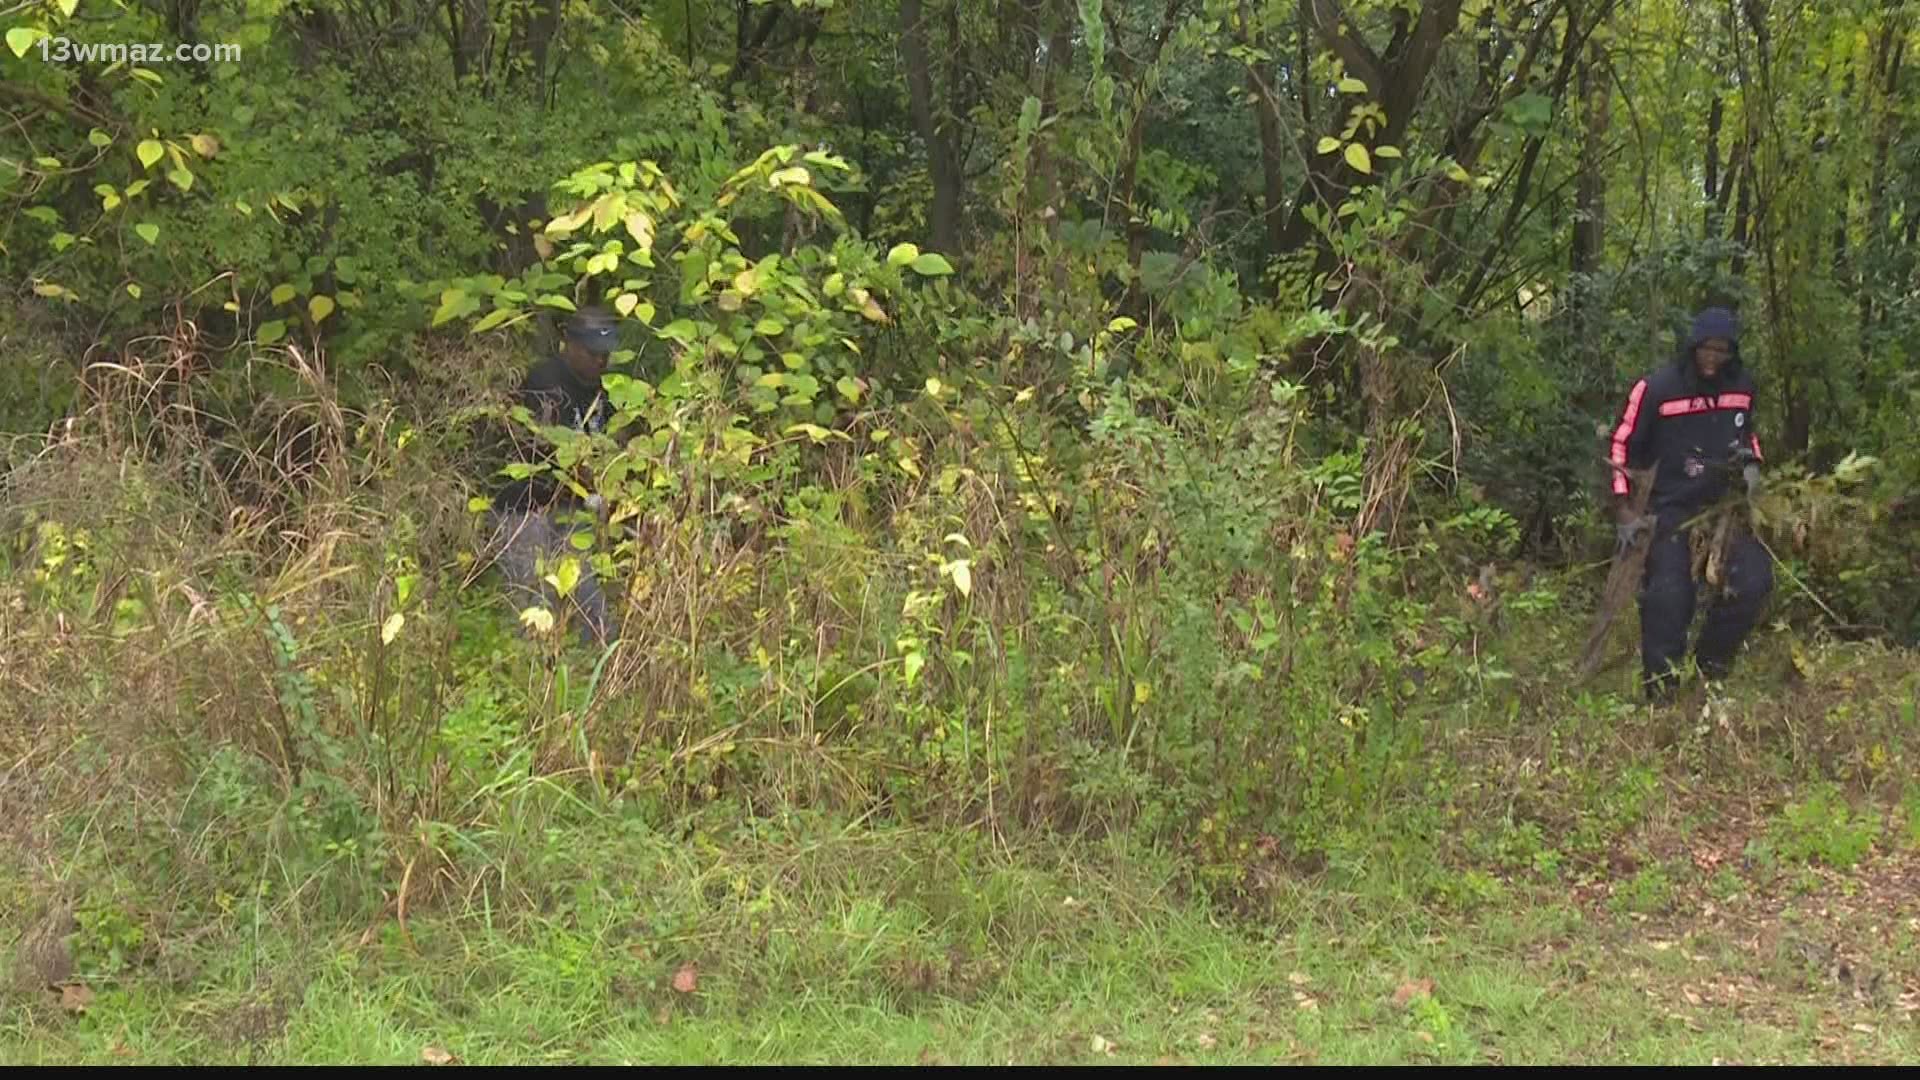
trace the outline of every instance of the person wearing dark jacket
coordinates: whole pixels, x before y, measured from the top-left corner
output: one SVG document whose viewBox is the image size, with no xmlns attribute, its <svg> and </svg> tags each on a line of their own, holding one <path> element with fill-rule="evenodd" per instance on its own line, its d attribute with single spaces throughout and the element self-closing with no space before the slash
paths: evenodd
<svg viewBox="0 0 1920 1080">
<path fill-rule="evenodd" d="M 1696 582 L 1693 577 L 1688 523 L 1726 496 L 1737 473 L 1751 498 L 1758 491 L 1761 447 L 1754 429 L 1755 384 L 1741 363 L 1737 317 L 1724 308 L 1708 308 L 1697 315 L 1674 363 L 1638 380 L 1630 391 L 1611 441 L 1610 451 L 1619 543 L 1623 549 L 1652 534 L 1640 596 L 1644 685 L 1650 700 L 1671 699 L 1695 609 Z M 1738 650 L 1757 623 L 1773 585 L 1771 559 L 1756 537 L 1742 532 L 1727 553 L 1723 592 L 1712 602 L 1693 652 L 1702 675 L 1710 679 L 1725 679 Z M 1645 516 L 1637 516 L 1631 506 L 1631 471 L 1656 468 Z"/>
<path fill-rule="evenodd" d="M 580 576 L 568 600 L 582 621 L 581 633 L 589 643 L 604 644 L 610 635 L 606 599 L 584 553 L 572 548 L 571 537 L 580 528 L 561 519 L 580 508 L 572 492 L 549 475 L 537 472 L 531 477 L 510 480 L 496 492 L 489 518 L 495 552 L 517 610 L 541 606 L 558 617 L 560 597 L 544 578 L 561 559 L 571 555 L 579 560 Z M 596 433 L 604 431 L 611 409 L 600 384 L 618 337 L 615 316 L 601 308 L 588 307 L 571 316 L 564 327 L 562 349 L 531 368 L 516 397 L 538 423 Z M 522 438 L 515 438 L 516 456 L 522 463 L 544 466 L 545 462 Z M 586 510 L 598 511 L 598 496 L 588 499 Z"/>
</svg>

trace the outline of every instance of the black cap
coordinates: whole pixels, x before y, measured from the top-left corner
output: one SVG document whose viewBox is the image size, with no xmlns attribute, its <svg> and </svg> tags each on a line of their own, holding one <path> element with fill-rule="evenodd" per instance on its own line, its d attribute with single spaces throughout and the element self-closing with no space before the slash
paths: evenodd
<svg viewBox="0 0 1920 1080">
<path fill-rule="evenodd" d="M 604 308 L 594 306 L 581 309 L 573 314 L 567 321 L 563 331 L 566 339 L 597 353 L 610 353 L 618 346 L 618 323 L 616 317 Z"/>
</svg>

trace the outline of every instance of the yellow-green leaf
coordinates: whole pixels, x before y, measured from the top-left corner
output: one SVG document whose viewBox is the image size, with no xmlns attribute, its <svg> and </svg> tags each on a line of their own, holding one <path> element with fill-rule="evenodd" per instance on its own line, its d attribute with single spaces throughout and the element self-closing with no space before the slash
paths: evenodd
<svg viewBox="0 0 1920 1080">
<path fill-rule="evenodd" d="M 36 28 L 22 26 L 9 29 L 6 33 L 5 39 L 9 47 L 17 58 L 24 58 L 27 52 L 46 33 Z"/>
<path fill-rule="evenodd" d="M 1366 148 L 1357 143 L 1348 143 L 1345 152 L 1345 159 L 1348 164 L 1357 171 L 1366 174 L 1371 174 L 1371 161 Z"/>
<path fill-rule="evenodd" d="M 219 150 L 218 140 L 213 136 L 203 133 L 191 135 L 190 143 L 194 151 L 201 156 L 207 158 L 212 158 Z"/>
<path fill-rule="evenodd" d="M 626 230 L 640 248 L 645 249 L 652 247 L 654 227 L 651 217 L 642 211 L 635 210 L 628 213 L 623 219 Z"/>
<path fill-rule="evenodd" d="M 769 176 L 769 186 L 775 188 L 791 184 L 806 185 L 810 184 L 810 173 L 802 166 L 791 166 L 776 171 Z"/>
<path fill-rule="evenodd" d="M 64 16 L 71 18 L 77 9 L 78 0 L 58 0 L 59 7 Z"/>
<path fill-rule="evenodd" d="M 918 651 L 906 653 L 903 659 L 903 665 L 906 682 L 908 686 L 912 686 L 916 680 L 918 674 L 925 664 L 924 655 Z"/>
<path fill-rule="evenodd" d="M 953 266 L 940 254 L 930 252 L 921 254 L 911 261 L 910 266 L 915 272 L 924 276 L 943 276 L 953 273 Z"/>
<path fill-rule="evenodd" d="M 134 225 L 134 230 L 138 236 L 150 245 L 156 244 L 160 230 L 158 226 L 149 222 L 142 222 Z"/>
<path fill-rule="evenodd" d="M 1363 81 L 1349 76 L 1340 80 L 1337 87 L 1341 93 L 1362 94 L 1368 92 L 1368 87 Z"/>
<path fill-rule="evenodd" d="M 315 295 L 308 300 L 308 312 L 311 319 L 316 323 L 323 321 L 334 311 L 335 303 L 331 297 L 324 295 Z"/>
<path fill-rule="evenodd" d="M 1340 147 L 1341 143 L 1338 138 L 1331 136 L 1326 136 L 1320 139 L 1316 147 L 1317 153 L 1324 154 L 1332 152 Z"/>
<path fill-rule="evenodd" d="M 917 246 L 911 243 L 900 243 L 891 249 L 887 257 L 888 265 L 896 268 L 912 262 L 920 254 Z"/>
<path fill-rule="evenodd" d="M 543 634 L 551 631 L 554 624 L 553 615 L 543 607 L 529 607 L 519 612 L 519 617 L 522 623 L 536 632 Z"/>
<path fill-rule="evenodd" d="M 616 299 L 614 305 L 617 313 L 624 317 L 630 314 L 638 303 L 638 296 L 630 291 L 619 295 Z"/>
<path fill-rule="evenodd" d="M 276 305 L 285 303 L 297 296 L 297 291 L 291 283 L 283 283 L 273 288 L 270 295 L 270 301 Z"/>
<path fill-rule="evenodd" d="M 113 138 L 97 127 L 89 131 L 88 139 L 89 143 L 97 148 L 104 148 L 111 145 Z"/>
<path fill-rule="evenodd" d="M 1391 145 L 1382 145 L 1375 148 L 1374 155 L 1381 158 L 1397 159 L 1402 156 L 1399 149 Z"/>
<path fill-rule="evenodd" d="M 386 619 L 381 629 L 381 639 L 383 644 L 390 645 L 404 626 L 405 618 L 403 613 L 395 612 Z"/>
<path fill-rule="evenodd" d="M 158 140 L 148 139 L 139 143 L 136 149 L 136 155 L 144 167 L 150 169 L 164 157 L 165 153 L 164 147 Z"/>
<path fill-rule="evenodd" d="M 127 293 L 134 299 L 139 299 L 142 294 L 141 286 L 136 283 L 129 282 L 125 286 Z"/>
<path fill-rule="evenodd" d="M 269 345 L 279 340 L 286 334 L 286 322 L 282 320 L 272 320 L 261 325 L 257 335 L 259 343 Z"/>
<path fill-rule="evenodd" d="M 1449 165 L 1446 171 L 1448 177 L 1458 183 L 1468 183 L 1471 179 L 1470 174 L 1459 164 L 1455 163 Z"/>
<path fill-rule="evenodd" d="M 861 385 L 849 376 L 842 376 L 836 380 L 835 386 L 837 390 L 851 402 L 858 404 L 862 393 Z"/>
<path fill-rule="evenodd" d="M 175 168 L 167 173 L 168 180 L 183 191 L 190 190 L 194 182 L 194 175 L 189 171 L 182 168 Z"/>
<path fill-rule="evenodd" d="M 956 587 L 963 596 L 970 596 L 971 584 L 970 560 L 957 560 L 949 564 L 949 572 Z"/>
<path fill-rule="evenodd" d="M 555 588 L 562 598 L 570 596 L 574 591 L 581 577 L 581 568 L 578 558 L 570 556 L 560 560 L 553 573 L 546 576 L 545 580 Z"/>
</svg>

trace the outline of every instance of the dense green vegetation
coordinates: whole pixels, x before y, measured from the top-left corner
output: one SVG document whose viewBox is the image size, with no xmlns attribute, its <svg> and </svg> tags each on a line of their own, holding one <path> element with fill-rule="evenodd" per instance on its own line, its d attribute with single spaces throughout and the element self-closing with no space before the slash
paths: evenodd
<svg viewBox="0 0 1920 1080">
<path fill-rule="evenodd" d="M 0 18 L 0 942 L 12 952 L 1 1061 L 1525 1061 L 1893 1060 L 1912 1057 L 1914 923 L 1892 888 L 1920 847 L 1914 710 L 1920 705 L 1920 452 L 1909 417 L 1920 404 L 1920 144 L 1913 3 L 1618 0 L 448 0 L 25 0 Z M 1737 308 L 1768 483 L 1739 507 L 1778 563 L 1769 613 L 1727 685 L 1642 707 L 1630 611 L 1593 679 L 1575 672 L 1613 547 L 1604 453 L 1630 384 L 1671 357 L 1695 310 Z M 544 446 L 548 471 L 608 510 L 551 578 L 566 593 L 590 570 L 621 614 L 617 642 L 583 646 L 566 611 L 509 604 L 481 548 L 514 440 Z M 511 394 L 567 312 L 592 303 L 619 314 L 610 435 L 540 425 Z M 237 44 L 237 59 L 113 61 L 83 46 Z"/>
</svg>

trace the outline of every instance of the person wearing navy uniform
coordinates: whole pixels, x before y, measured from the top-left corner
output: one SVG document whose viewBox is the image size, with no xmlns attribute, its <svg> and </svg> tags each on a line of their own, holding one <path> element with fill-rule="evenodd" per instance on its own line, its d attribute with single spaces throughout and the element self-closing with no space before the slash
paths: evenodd
<svg viewBox="0 0 1920 1080">
<path fill-rule="evenodd" d="M 582 527 L 565 520 L 581 507 L 570 490 L 547 475 L 511 480 L 496 492 L 490 517 L 493 546 L 517 610 L 538 605 L 559 616 L 559 598 L 544 578 L 556 561 L 570 554 L 579 558 L 581 574 L 569 600 L 581 621 L 581 634 L 588 643 L 603 644 L 609 639 L 610 628 L 605 595 L 584 554 L 571 548 L 571 535 Z M 537 423 L 596 433 L 604 431 L 611 409 L 601 386 L 610 355 L 618 344 L 617 319 L 603 307 L 586 307 L 571 316 L 563 327 L 561 349 L 530 369 L 518 393 L 518 403 L 526 406 Z M 516 437 L 517 458 L 537 465 L 540 456 Z M 585 503 L 587 511 L 599 511 L 598 495 Z"/>
<path fill-rule="evenodd" d="M 1749 499 L 1758 493 L 1762 452 L 1754 427 L 1755 383 L 1740 362 L 1738 318 L 1724 307 L 1701 310 L 1674 362 L 1637 381 L 1629 392 L 1610 444 L 1612 487 L 1621 549 L 1652 533 L 1639 600 L 1644 687 L 1650 701 L 1671 700 L 1695 611 L 1695 592 L 1688 524 L 1727 495 L 1736 473 L 1743 479 Z M 1741 532 L 1726 555 L 1724 589 L 1710 606 L 1692 654 L 1704 678 L 1721 681 L 1728 675 L 1735 655 L 1757 623 L 1773 585 L 1771 558 L 1755 536 Z M 1645 516 L 1637 516 L 1631 507 L 1631 471 L 1657 466 Z"/>
</svg>

